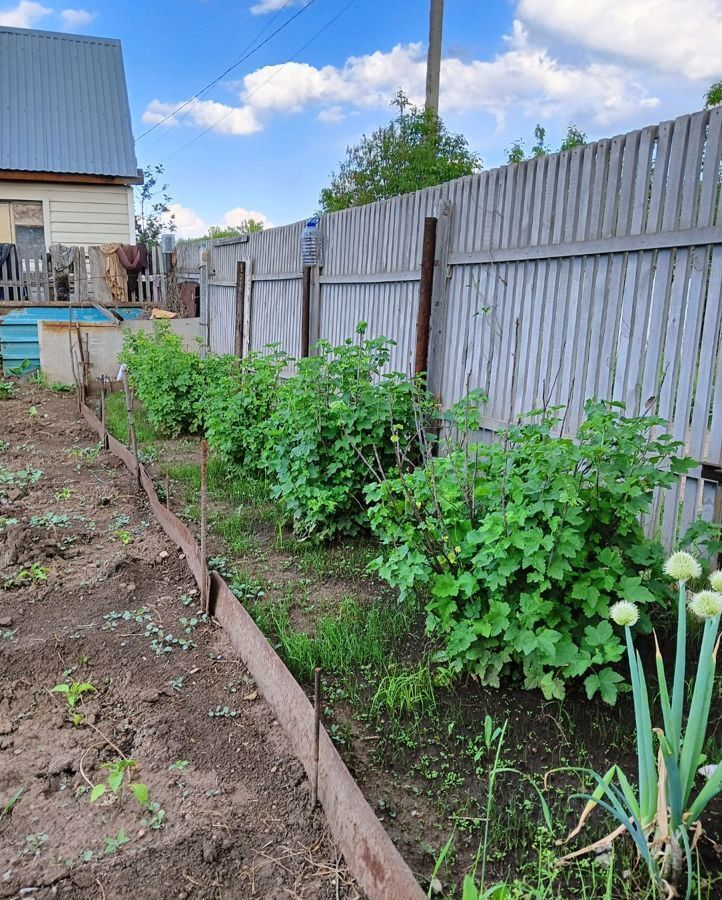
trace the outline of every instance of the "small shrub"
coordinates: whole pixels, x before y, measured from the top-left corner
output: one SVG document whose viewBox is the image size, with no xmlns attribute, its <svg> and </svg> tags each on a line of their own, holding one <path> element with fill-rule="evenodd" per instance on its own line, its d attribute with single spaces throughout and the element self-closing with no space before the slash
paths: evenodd
<svg viewBox="0 0 722 900">
<path fill-rule="evenodd" d="M 371 466 L 390 468 L 396 463 L 396 446 L 409 444 L 416 432 L 414 399 L 419 394 L 415 382 L 398 373 L 380 374 L 388 360 L 392 342 L 382 338 L 354 343 L 350 340 L 335 348 L 323 340 L 318 343 L 315 356 L 298 360 L 298 373 L 281 385 L 278 408 L 272 420 L 273 434 L 266 460 L 273 485 L 272 490 L 298 535 L 325 539 L 340 534 L 353 534 L 366 524 L 363 490 L 372 476 Z M 366 326 L 362 323 L 357 331 L 363 335 Z"/>
<path fill-rule="evenodd" d="M 152 335 L 142 332 L 126 332 L 120 360 L 127 365 L 129 377 L 138 398 L 142 403 L 149 423 L 157 429 L 173 436 L 181 432 L 195 432 L 199 429 L 204 389 L 203 362 L 197 354 L 184 351 L 181 337 L 171 331 L 168 323 L 158 322 Z"/>
<path fill-rule="evenodd" d="M 262 473 L 264 456 L 269 447 L 270 432 L 269 421 L 276 409 L 280 374 L 288 362 L 287 354 L 270 347 L 268 353 L 252 353 L 240 360 L 233 357 L 217 358 L 217 364 L 210 358 L 206 359 L 206 389 L 200 413 L 204 422 L 205 432 L 210 448 L 217 453 L 224 462 L 240 466 L 254 474 Z M 210 364 L 217 370 L 212 374 L 207 370 Z"/>
<path fill-rule="evenodd" d="M 651 630 L 646 607 L 668 591 L 661 579 L 662 545 L 645 537 L 639 517 L 649 510 L 655 489 L 670 485 L 694 463 L 675 457 L 680 445 L 667 434 L 657 434 L 666 423 L 655 416 L 625 418 L 622 404 L 589 401 L 586 416 L 575 440 L 554 436 L 558 421 L 553 412 L 535 412 L 509 428 L 498 444 L 462 447 L 413 470 L 367 488 L 372 529 L 386 546 L 385 555 L 374 564 L 380 575 L 404 595 L 422 589 L 429 591 L 426 630 L 444 641 L 439 657 L 456 671 L 470 671 L 485 684 L 498 686 L 501 676 L 521 673 L 526 689 L 541 688 L 546 697 L 563 698 L 567 681 L 584 675 L 587 694 L 614 703 L 624 679 L 614 668 L 625 648 L 608 621 L 609 606 L 621 598 L 639 603 L 641 630 Z"/>
</svg>

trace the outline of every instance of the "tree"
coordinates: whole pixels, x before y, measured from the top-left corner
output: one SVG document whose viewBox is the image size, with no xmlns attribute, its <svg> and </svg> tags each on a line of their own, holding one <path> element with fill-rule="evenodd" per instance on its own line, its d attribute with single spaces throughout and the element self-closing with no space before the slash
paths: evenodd
<svg viewBox="0 0 722 900">
<path fill-rule="evenodd" d="M 526 156 L 522 138 L 516 141 L 505 151 L 507 158 L 507 163 L 512 164 L 521 162 L 527 159 L 535 158 L 547 155 L 552 152 L 550 147 L 545 144 L 546 132 L 545 128 L 537 124 L 534 130 L 535 143 L 532 147 L 530 156 Z M 570 122 L 565 136 L 559 148 L 560 153 L 575 148 L 587 144 L 587 135 Z"/>
<path fill-rule="evenodd" d="M 705 95 L 705 108 L 710 108 L 715 106 L 722 105 L 722 80 L 712 84 Z"/>
<path fill-rule="evenodd" d="M 158 245 L 161 232 L 172 232 L 176 231 L 175 216 L 170 210 L 172 199 L 168 192 L 168 183 L 158 184 L 164 172 L 163 165 L 159 164 L 154 166 L 149 165 L 143 171 L 144 180 L 142 185 L 136 188 L 136 208 L 138 212 L 135 217 L 136 243 L 148 246 Z"/>
<path fill-rule="evenodd" d="M 399 111 L 388 125 L 376 129 L 370 136 L 364 135 L 357 145 L 348 148 L 345 161 L 341 163 L 338 173 L 331 176 L 331 184 L 321 192 L 320 202 L 323 212 L 332 212 L 436 185 L 478 171 L 481 167 L 481 157 L 470 149 L 464 135 L 451 133 L 435 113 L 413 106 L 403 92 L 399 91 L 391 103 Z"/>
<path fill-rule="evenodd" d="M 209 239 L 216 239 L 237 237 L 242 235 L 255 233 L 263 231 L 264 227 L 263 222 L 251 218 L 240 220 L 237 225 L 215 226 L 210 226 L 206 237 Z"/>
</svg>

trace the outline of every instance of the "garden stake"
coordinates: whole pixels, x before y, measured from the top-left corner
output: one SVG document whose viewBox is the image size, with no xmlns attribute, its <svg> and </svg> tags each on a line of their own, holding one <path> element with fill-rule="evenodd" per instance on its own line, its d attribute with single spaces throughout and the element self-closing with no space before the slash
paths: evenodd
<svg viewBox="0 0 722 900">
<path fill-rule="evenodd" d="M 165 479 L 165 486 L 166 508 L 170 511 L 170 478 L 169 474 L 166 474 Z"/>
<path fill-rule="evenodd" d="M 108 434 L 106 422 L 106 390 L 107 386 L 106 381 L 106 377 L 104 374 L 101 378 L 101 385 L 100 406 L 102 429 L 102 440 L 104 450 L 108 450 L 109 446 Z"/>
<path fill-rule="evenodd" d="M 201 453 L 200 468 L 201 472 L 200 501 L 200 539 L 201 545 L 200 549 L 202 577 L 201 594 L 201 603 L 204 613 L 208 614 L 209 592 L 207 565 L 207 469 L 208 445 L 206 440 L 202 438 L 200 447 Z"/>
<path fill-rule="evenodd" d="M 125 369 L 122 376 L 128 422 L 128 447 L 132 450 L 135 462 L 135 470 L 137 483 L 140 488 L 141 482 L 138 451 L 133 404 L 133 399 L 129 383 L 127 369 Z"/>
<path fill-rule="evenodd" d="M 318 801 L 318 779 L 319 757 L 320 721 L 321 715 L 321 671 L 320 667 L 316 667 L 314 675 L 314 734 L 313 757 L 313 774 L 311 800 L 312 811 L 316 808 Z"/>
</svg>

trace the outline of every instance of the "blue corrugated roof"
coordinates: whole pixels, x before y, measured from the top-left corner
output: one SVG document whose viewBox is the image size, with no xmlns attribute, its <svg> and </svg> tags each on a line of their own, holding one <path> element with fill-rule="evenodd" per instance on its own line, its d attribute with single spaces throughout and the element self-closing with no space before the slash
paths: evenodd
<svg viewBox="0 0 722 900">
<path fill-rule="evenodd" d="M 5 27 L 0 27 L 0 170 L 11 170 L 135 177 L 137 169 L 121 46 L 117 40 Z"/>
</svg>

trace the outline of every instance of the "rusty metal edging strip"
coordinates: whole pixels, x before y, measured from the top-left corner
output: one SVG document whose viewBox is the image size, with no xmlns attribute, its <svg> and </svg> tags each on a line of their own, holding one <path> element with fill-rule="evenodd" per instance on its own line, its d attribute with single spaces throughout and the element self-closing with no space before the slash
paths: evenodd
<svg viewBox="0 0 722 900">
<path fill-rule="evenodd" d="M 425 900 L 425 895 L 412 872 L 379 821 L 335 748 L 323 726 L 320 734 L 318 792 L 332 836 L 341 850 L 351 873 L 370 900 Z M 215 617 L 227 633 L 231 643 L 254 678 L 261 693 L 283 728 L 294 751 L 310 777 L 313 758 L 314 710 L 303 690 L 245 609 L 218 573 L 211 575 L 211 603 Z M 207 572 L 194 536 L 190 529 L 159 501 L 152 481 L 142 464 L 140 470 L 141 482 L 157 520 L 172 542 L 183 551 L 195 580 L 200 585 Z M 135 473 L 135 459 L 125 446 L 109 435 L 109 450 Z M 103 425 L 93 411 L 84 404 L 82 414 L 87 424 L 102 437 Z"/>
</svg>

